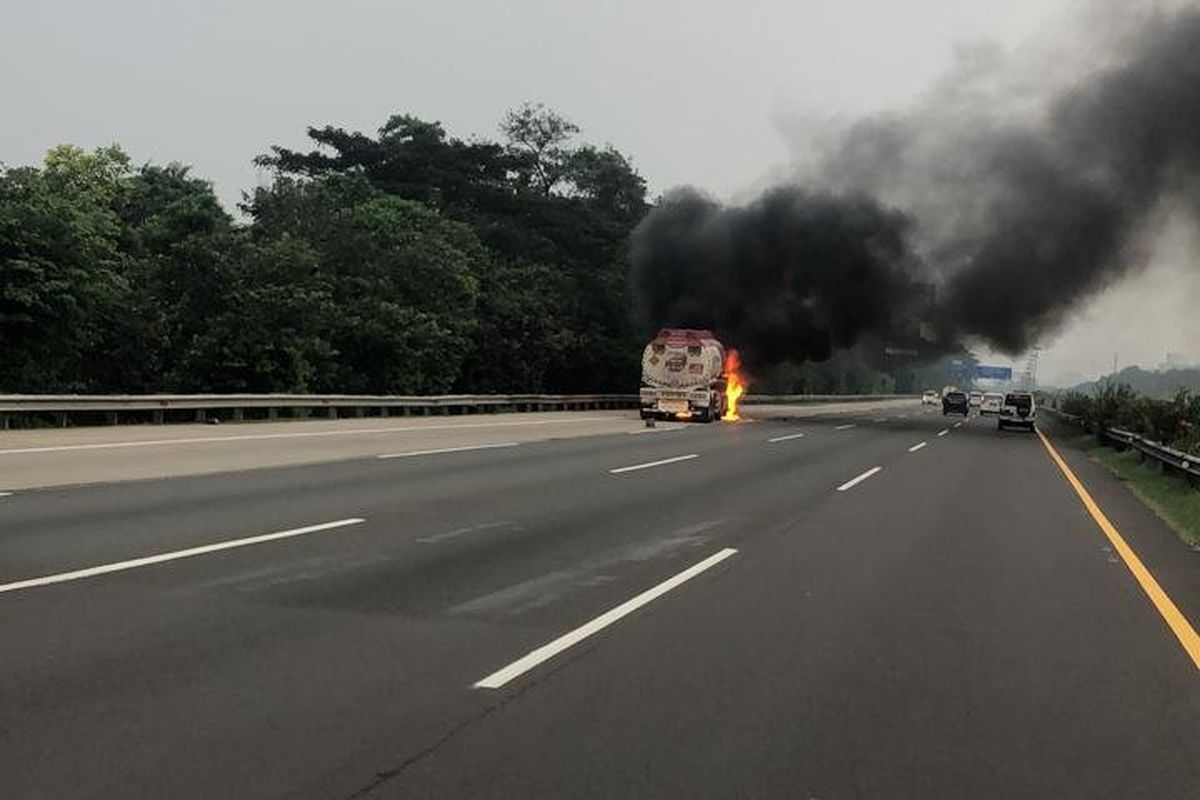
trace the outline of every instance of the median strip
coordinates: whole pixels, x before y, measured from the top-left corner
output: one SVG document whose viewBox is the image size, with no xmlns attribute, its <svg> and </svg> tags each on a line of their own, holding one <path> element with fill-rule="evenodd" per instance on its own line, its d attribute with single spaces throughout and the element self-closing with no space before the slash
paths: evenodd
<svg viewBox="0 0 1200 800">
<path fill-rule="evenodd" d="M 378 459 L 395 459 L 422 456 L 490 449 L 514 447 L 520 444 L 516 442 L 485 444 L 405 452 L 377 455 Z"/>
<path fill-rule="evenodd" d="M 882 466 L 875 466 L 836 488 L 838 492 L 843 492 L 848 490 L 883 470 Z"/>
<path fill-rule="evenodd" d="M 597 617 L 581 626 L 574 629 L 475 683 L 473 688 L 498 689 L 560 653 L 568 649 L 714 566 L 739 552 L 732 548 L 726 548 Z"/>
<path fill-rule="evenodd" d="M 619 474 L 646 469 L 698 458 L 698 454 L 688 454 L 685 455 L 649 462 L 622 467 L 608 470 L 610 474 Z"/>
<path fill-rule="evenodd" d="M 1107 517 L 1046 436 L 1040 429 L 1034 429 L 1047 451 L 1083 504 L 1092 519 L 1106 536 L 1137 582 L 1198 669 L 1200 669 L 1200 636 Z"/>
<path fill-rule="evenodd" d="M 35 578 L 0 584 L 0 593 L 9 592 L 67 582 L 206 554 L 355 525 L 365 522 L 363 518 L 350 518 L 239 539 L 225 541 L 186 549 L 158 554 Z"/>
<path fill-rule="evenodd" d="M 775 443 L 792 440 L 804 437 L 805 433 L 796 433 L 794 434 L 784 435 L 770 438 L 766 441 L 769 443 Z"/>
</svg>

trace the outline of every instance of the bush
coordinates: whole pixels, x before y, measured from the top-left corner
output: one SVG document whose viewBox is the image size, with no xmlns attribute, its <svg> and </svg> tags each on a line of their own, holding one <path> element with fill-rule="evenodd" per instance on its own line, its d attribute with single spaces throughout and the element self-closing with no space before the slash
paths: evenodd
<svg viewBox="0 0 1200 800">
<path fill-rule="evenodd" d="M 1181 389 L 1171 400 L 1162 400 L 1136 394 L 1127 384 L 1102 384 L 1090 395 L 1070 390 L 1057 398 L 1057 408 L 1063 413 L 1079 417 L 1087 428 L 1097 433 L 1098 438 L 1106 428 L 1117 428 L 1129 431 L 1185 452 L 1200 455 L 1200 394 Z"/>
</svg>

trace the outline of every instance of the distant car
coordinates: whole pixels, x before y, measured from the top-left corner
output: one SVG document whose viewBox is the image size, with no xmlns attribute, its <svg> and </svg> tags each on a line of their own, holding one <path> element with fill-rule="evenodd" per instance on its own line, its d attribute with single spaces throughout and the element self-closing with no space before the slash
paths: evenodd
<svg viewBox="0 0 1200 800">
<path fill-rule="evenodd" d="M 943 395 L 942 402 L 943 414 L 946 415 L 953 413 L 965 416 L 969 415 L 969 402 L 966 393 L 959 391 L 950 391 Z"/>
<path fill-rule="evenodd" d="M 1005 394 L 1003 406 L 1000 411 L 997 424 L 998 430 L 1002 430 L 1008 427 L 1022 427 L 1030 431 L 1034 430 L 1036 419 L 1036 404 L 1033 394 L 1029 392 L 1014 391 Z"/>
<path fill-rule="evenodd" d="M 926 390 L 922 396 L 922 405 L 932 405 L 936 404 L 939 398 L 939 393 L 935 390 Z"/>
<path fill-rule="evenodd" d="M 981 406 L 984 394 L 980 391 L 972 391 L 969 395 L 969 405 L 973 407 L 979 407 Z"/>
<path fill-rule="evenodd" d="M 1004 404 L 1004 395 L 1000 393 L 985 393 L 981 404 L 979 413 L 982 415 L 999 414 Z"/>
</svg>

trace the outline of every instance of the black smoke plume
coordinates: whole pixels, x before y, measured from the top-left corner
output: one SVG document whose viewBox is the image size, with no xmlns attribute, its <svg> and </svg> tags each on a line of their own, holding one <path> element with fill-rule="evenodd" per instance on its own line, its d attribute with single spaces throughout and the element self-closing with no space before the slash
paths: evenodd
<svg viewBox="0 0 1200 800">
<path fill-rule="evenodd" d="M 835 348 L 851 346 L 865 332 L 889 333 L 903 328 L 908 304 L 916 297 L 915 264 L 907 246 L 909 219 L 882 207 L 869 197 L 811 193 L 795 186 L 773 189 L 746 207 L 724 207 L 689 188 L 675 191 L 645 219 L 635 234 L 633 258 L 646 317 L 658 324 L 712 329 L 739 347 L 750 366 L 788 360 L 825 360 Z"/>
<path fill-rule="evenodd" d="M 1140 268 L 1142 238 L 1165 213 L 1182 211 L 1195 223 L 1200 213 L 1200 9 L 1146 14 L 1114 50 L 1111 62 L 1054 94 L 1036 115 L 1009 115 L 983 104 L 969 111 L 928 108 L 909 116 L 867 120 L 851 127 L 825 157 L 817 179 L 773 189 L 745 206 L 724 206 L 686 187 L 669 193 L 634 232 L 634 277 L 646 326 L 711 327 L 759 365 L 785 360 L 820 360 L 870 334 L 930 354 L 976 339 L 1014 356 L 1058 329 L 1081 302 Z"/>
</svg>

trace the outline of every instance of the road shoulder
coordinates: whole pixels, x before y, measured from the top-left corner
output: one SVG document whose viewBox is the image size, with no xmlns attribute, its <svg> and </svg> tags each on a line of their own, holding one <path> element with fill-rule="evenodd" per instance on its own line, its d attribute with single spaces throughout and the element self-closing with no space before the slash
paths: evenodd
<svg viewBox="0 0 1200 800">
<path fill-rule="evenodd" d="M 1062 457 L 1122 536 L 1194 627 L 1200 623 L 1200 581 L 1195 580 L 1200 571 L 1200 552 L 1188 546 L 1169 525 L 1135 495 L 1131 488 L 1106 466 L 1072 443 L 1061 428 L 1052 428 L 1048 436 Z M 1086 515 L 1084 507 L 1080 503 L 1079 512 Z M 1096 535 L 1103 538 L 1102 532 L 1097 528 Z"/>
</svg>

